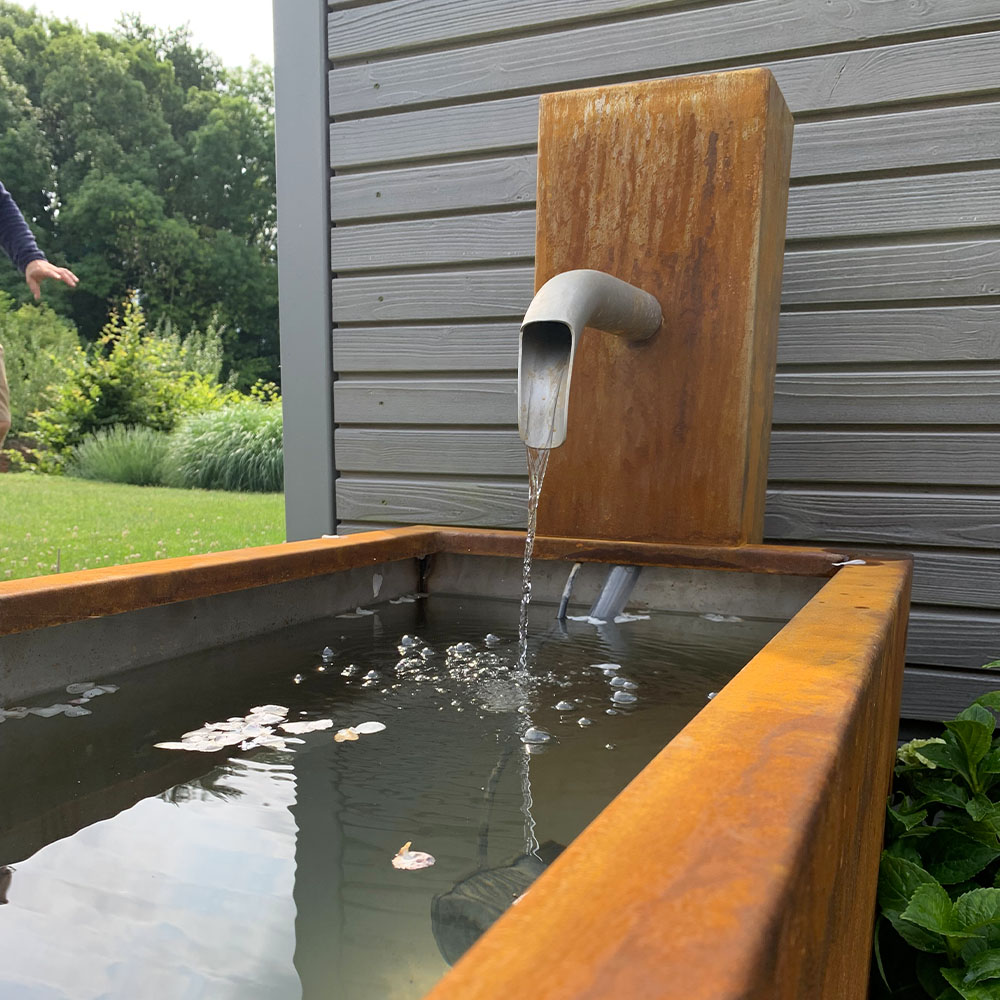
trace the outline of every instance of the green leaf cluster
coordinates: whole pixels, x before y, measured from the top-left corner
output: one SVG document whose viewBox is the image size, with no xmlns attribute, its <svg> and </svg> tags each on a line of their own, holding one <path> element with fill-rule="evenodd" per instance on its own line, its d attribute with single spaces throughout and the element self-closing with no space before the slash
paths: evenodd
<svg viewBox="0 0 1000 1000">
<path fill-rule="evenodd" d="M 995 736 L 996 710 L 1000 710 L 1000 692 L 990 692 L 947 723 L 941 737 L 913 740 L 898 749 L 893 791 L 887 804 L 886 843 L 880 866 L 874 953 L 879 974 L 872 995 L 941 1000 L 995 1000 L 1000 997 L 1000 737 Z"/>
<path fill-rule="evenodd" d="M 211 326 L 204 332 L 184 338 L 169 330 L 165 332 L 148 329 L 144 311 L 133 300 L 111 315 L 96 344 L 83 348 L 78 345 L 64 358 L 58 380 L 49 390 L 48 405 L 33 414 L 31 432 L 39 447 L 41 471 L 59 471 L 73 450 L 94 432 L 117 425 L 140 426 L 160 431 L 170 431 L 184 415 L 220 408 L 240 396 L 216 380 L 221 363 L 221 345 L 218 330 Z"/>
<path fill-rule="evenodd" d="M 193 44 L 187 29 L 163 31 L 126 16 L 113 34 L 97 32 L 0 0 L 0 178 L 16 199 L 50 260 L 72 267 L 82 281 L 75 293 L 54 286 L 45 293 L 56 309 L 71 318 L 85 339 L 96 339 L 111 309 L 135 289 L 154 327 L 169 322 L 179 329 L 204 328 L 214 314 L 223 328 L 226 367 L 236 371 L 239 386 L 278 376 L 273 86 L 271 68 L 255 63 L 247 69 L 226 69 L 211 55 Z M 28 293 L 13 268 L 0 268 L 0 287 L 22 301 Z"/>
</svg>

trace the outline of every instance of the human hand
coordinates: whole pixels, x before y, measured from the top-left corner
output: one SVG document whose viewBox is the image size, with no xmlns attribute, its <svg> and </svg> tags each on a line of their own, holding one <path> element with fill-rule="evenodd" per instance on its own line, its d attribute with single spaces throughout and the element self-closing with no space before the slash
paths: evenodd
<svg viewBox="0 0 1000 1000">
<path fill-rule="evenodd" d="M 36 301 L 41 299 L 41 281 L 48 279 L 53 279 L 61 281 L 71 288 L 75 288 L 79 280 L 73 272 L 65 268 L 58 267 L 43 259 L 30 261 L 25 270 L 25 279 Z"/>
</svg>

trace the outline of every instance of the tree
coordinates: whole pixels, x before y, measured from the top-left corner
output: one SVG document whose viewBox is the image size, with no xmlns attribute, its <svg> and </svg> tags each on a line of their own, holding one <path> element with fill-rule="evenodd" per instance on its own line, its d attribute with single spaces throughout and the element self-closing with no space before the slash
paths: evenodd
<svg viewBox="0 0 1000 1000">
<path fill-rule="evenodd" d="M 226 362 L 244 387 L 260 377 L 278 381 L 273 96 L 271 69 L 256 62 L 247 69 L 226 70 L 212 54 L 194 45 L 187 29 L 161 31 L 132 16 L 123 18 L 115 34 L 94 33 L 0 0 L 0 160 L 3 180 L 29 219 L 42 248 L 53 260 L 74 267 L 82 282 L 72 296 L 54 288 L 50 298 L 54 308 L 72 318 L 85 338 L 96 339 L 111 309 L 134 289 L 151 323 L 187 330 L 217 322 L 223 326 Z M 0 288 L 22 301 L 26 297 L 16 274 L 0 270 Z"/>
</svg>

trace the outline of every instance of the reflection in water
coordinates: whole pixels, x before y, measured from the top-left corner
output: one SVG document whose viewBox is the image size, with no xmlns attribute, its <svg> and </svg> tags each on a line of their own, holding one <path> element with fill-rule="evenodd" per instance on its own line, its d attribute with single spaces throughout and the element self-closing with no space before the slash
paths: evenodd
<svg viewBox="0 0 1000 1000">
<path fill-rule="evenodd" d="M 382 606 L 374 617 L 325 621 L 122 677 L 116 699 L 100 699 L 91 717 L 9 720 L 2 733 L 0 860 L 18 864 L 16 893 L 0 911 L 0 995 L 6 1000 L 188 1000 L 331 1000 L 411 1000 L 420 996 L 651 757 L 780 627 L 774 622 L 708 622 L 693 616 L 661 615 L 617 629 L 578 623 L 550 629 L 535 643 L 533 673 L 522 680 L 510 676 L 518 655 L 516 603 L 437 598 L 408 605 Z M 387 728 L 352 742 L 334 743 L 331 731 L 306 733 L 297 751 L 197 754 L 154 750 L 152 744 L 268 701 L 290 706 L 290 720 L 331 719 L 336 729 L 375 719 Z M 419 871 L 396 871 L 390 860 L 406 840 L 435 855 L 436 865 Z M 526 717 L 553 737 L 542 746 L 522 745 Z M 526 848 L 524 774 L 531 750 L 530 846 Z M 536 635 L 544 629 L 552 609 L 534 608 Z M 6 900 L 12 869 L 0 866 L 0 898 Z M 617 706 L 612 696 L 625 689 L 636 702 Z"/>
</svg>

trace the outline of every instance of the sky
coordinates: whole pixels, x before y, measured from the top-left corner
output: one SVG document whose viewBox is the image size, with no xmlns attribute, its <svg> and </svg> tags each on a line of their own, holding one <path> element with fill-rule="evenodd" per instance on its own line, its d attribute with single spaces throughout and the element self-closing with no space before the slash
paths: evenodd
<svg viewBox="0 0 1000 1000">
<path fill-rule="evenodd" d="M 135 0 L 33 0 L 15 0 L 25 7 L 35 6 L 40 13 L 75 21 L 82 26 L 98 31 L 112 31 L 121 12 L 138 13 L 146 23 L 165 28 L 174 28 L 189 24 L 195 44 L 217 54 L 226 66 L 247 66 L 252 56 L 273 66 L 272 0 Z"/>
</svg>

